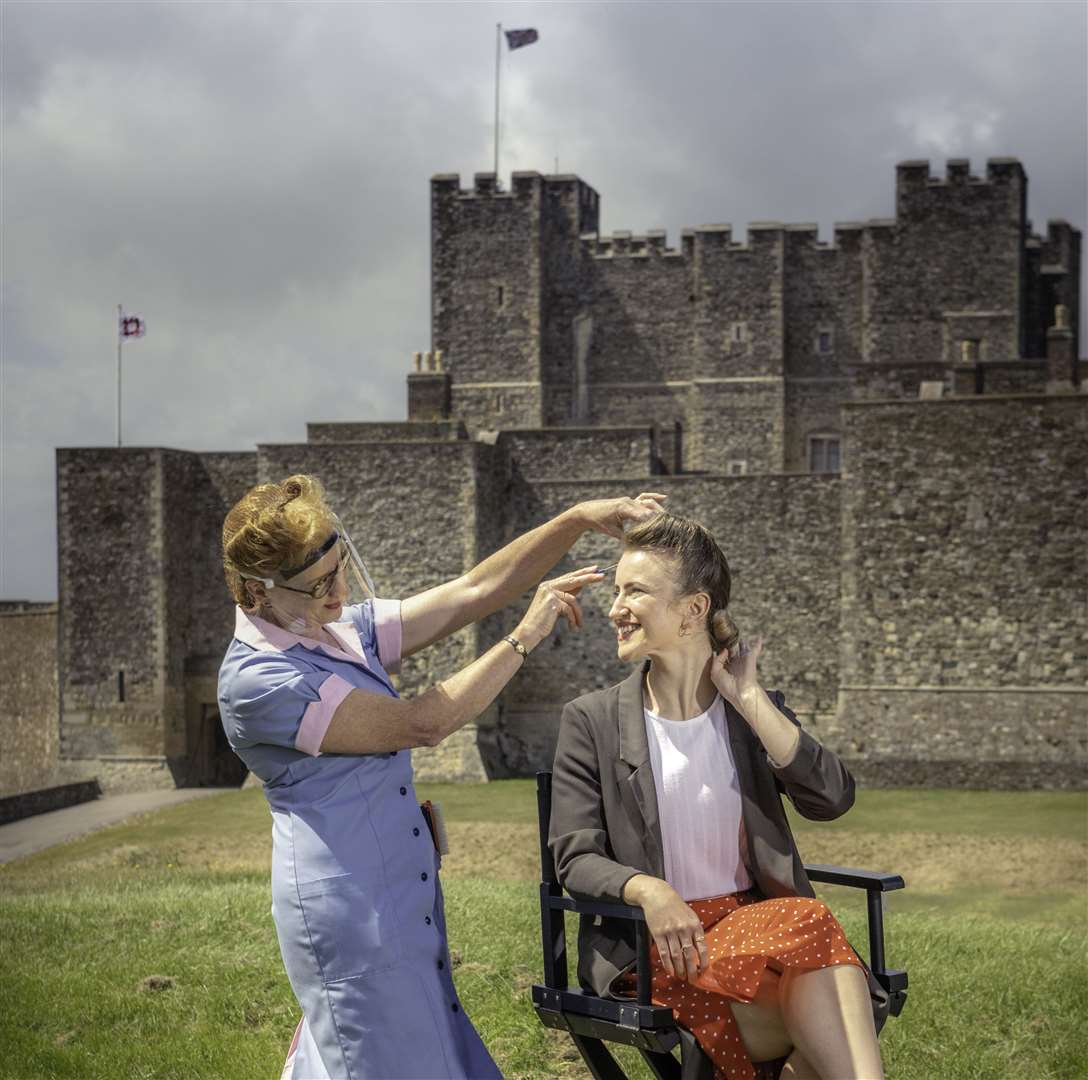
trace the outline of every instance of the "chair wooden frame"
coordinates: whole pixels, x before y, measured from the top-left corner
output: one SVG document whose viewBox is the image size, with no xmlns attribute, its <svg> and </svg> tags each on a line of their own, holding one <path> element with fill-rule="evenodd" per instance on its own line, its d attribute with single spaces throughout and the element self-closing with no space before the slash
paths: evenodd
<svg viewBox="0 0 1088 1080">
<path fill-rule="evenodd" d="M 548 841 L 551 806 L 551 772 L 538 772 L 537 777 L 538 817 L 542 871 L 540 889 L 544 982 L 531 987 L 533 1005 L 543 1025 L 569 1033 L 595 1080 L 626 1080 L 626 1075 L 604 1043 L 613 1042 L 637 1047 L 657 1080 L 712 1080 L 713 1067 L 690 1033 L 677 1025 L 671 1009 L 651 1002 L 650 939 L 641 907 L 577 900 L 565 895 L 558 880 Z M 565 916 L 565 912 L 628 919 L 635 923 L 637 992 L 632 1000 L 607 999 L 568 985 Z M 899 1016 L 907 997 L 907 972 L 885 966 L 883 894 L 906 887 L 900 875 L 823 865 L 804 866 L 811 881 L 866 889 L 870 969 L 890 996 L 889 1015 Z M 680 1045 L 680 1062 L 671 1052 Z"/>
</svg>

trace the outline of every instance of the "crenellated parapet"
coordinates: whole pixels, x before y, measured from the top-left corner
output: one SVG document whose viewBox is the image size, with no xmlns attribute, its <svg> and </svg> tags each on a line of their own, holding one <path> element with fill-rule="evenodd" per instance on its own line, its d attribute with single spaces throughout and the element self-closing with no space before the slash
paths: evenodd
<svg viewBox="0 0 1088 1080">
<path fill-rule="evenodd" d="M 1019 160 L 1010 156 L 987 159 L 985 177 L 972 176 L 968 159 L 949 159 L 943 177 L 931 175 L 929 160 L 911 160 L 898 163 L 896 170 L 896 217 L 901 225 L 915 220 L 926 222 L 936 213 L 967 215 L 985 212 L 990 206 L 1007 203 L 1022 212 L 1027 184 L 1026 174 Z"/>
<path fill-rule="evenodd" d="M 987 159 L 985 178 L 971 175 L 969 160 L 961 158 L 947 159 L 944 178 L 931 175 L 929 159 L 917 159 L 900 162 L 896 167 L 896 193 L 907 193 L 944 188 L 1021 185 L 1026 182 L 1026 174 L 1019 159 L 1012 157 L 996 157 Z"/>
</svg>

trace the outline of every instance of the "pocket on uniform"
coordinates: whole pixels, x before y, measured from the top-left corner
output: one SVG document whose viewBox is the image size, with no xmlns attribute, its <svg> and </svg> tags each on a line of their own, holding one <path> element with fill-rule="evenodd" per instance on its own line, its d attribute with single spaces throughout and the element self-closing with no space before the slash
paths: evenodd
<svg viewBox="0 0 1088 1080">
<path fill-rule="evenodd" d="M 395 917 L 382 885 L 360 881 L 356 875 L 346 874 L 298 884 L 298 895 L 309 938 L 325 983 L 376 973 L 394 966 L 400 959 L 400 939 Z"/>
</svg>

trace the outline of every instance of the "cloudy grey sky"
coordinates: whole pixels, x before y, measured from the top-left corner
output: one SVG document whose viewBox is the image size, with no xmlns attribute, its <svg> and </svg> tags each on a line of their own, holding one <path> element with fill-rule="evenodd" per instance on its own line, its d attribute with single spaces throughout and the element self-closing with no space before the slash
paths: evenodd
<svg viewBox="0 0 1088 1080">
<path fill-rule="evenodd" d="M 496 25 L 538 28 L 540 41 L 503 57 L 503 146 L 500 170 L 576 171 L 602 195 L 602 230 L 667 228 L 672 245 L 683 227 L 730 220 L 741 236 L 750 220 L 817 221 L 826 240 L 834 221 L 893 215 L 894 162 L 926 156 L 939 174 L 947 157 L 1020 157 L 1029 173 L 1029 213 L 1038 228 L 1058 216 L 1084 229 L 1086 189 L 1085 3 L 408 3 L 26 3 L 2 0 L 2 453 L 0 598 L 56 598 L 54 448 L 115 442 L 115 305 L 146 317 L 148 336 L 125 347 L 124 442 L 192 449 L 252 449 L 257 442 L 301 441 L 307 420 L 405 418 L 405 377 L 412 351 L 429 347 L 428 180 L 433 173 L 491 169 Z"/>
</svg>

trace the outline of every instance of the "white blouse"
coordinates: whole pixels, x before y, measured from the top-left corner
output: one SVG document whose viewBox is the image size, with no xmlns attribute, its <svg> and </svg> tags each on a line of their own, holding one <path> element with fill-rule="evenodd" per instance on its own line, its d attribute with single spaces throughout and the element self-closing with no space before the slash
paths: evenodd
<svg viewBox="0 0 1088 1080">
<path fill-rule="evenodd" d="M 687 721 L 671 721 L 644 709 L 644 716 L 658 805 L 663 846 L 665 878 L 686 901 L 723 895 L 751 888 L 752 882 L 741 856 L 742 805 L 738 778 L 730 747 L 723 699 L 719 695 L 707 711 Z"/>
</svg>

